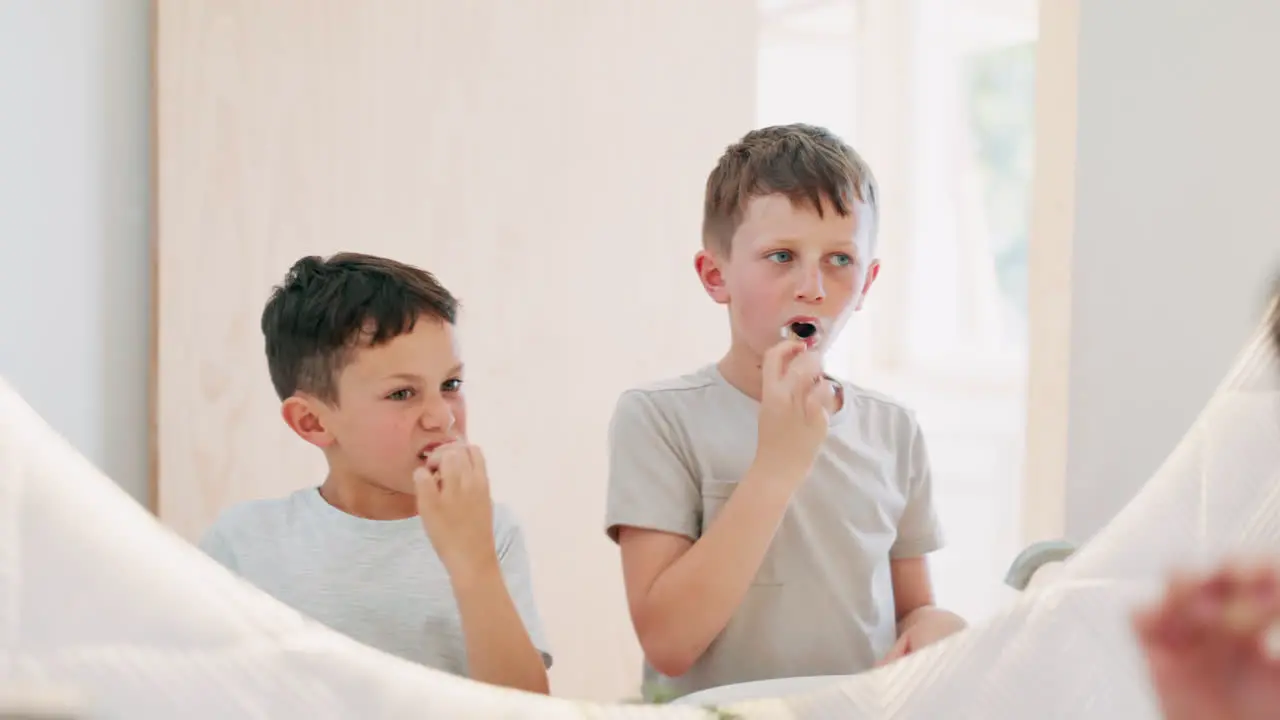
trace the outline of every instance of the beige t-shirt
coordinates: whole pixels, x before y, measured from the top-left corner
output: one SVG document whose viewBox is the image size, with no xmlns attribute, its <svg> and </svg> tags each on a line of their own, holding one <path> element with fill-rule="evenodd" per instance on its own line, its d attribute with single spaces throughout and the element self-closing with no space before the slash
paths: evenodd
<svg viewBox="0 0 1280 720">
<path fill-rule="evenodd" d="M 917 557 L 942 547 L 942 537 L 932 498 L 931 475 L 923 437 L 913 414 L 890 399 L 843 382 L 843 400 L 808 477 L 797 490 L 751 587 L 726 627 L 686 675 L 664 680 L 668 691 L 681 695 L 723 685 L 775 678 L 858 673 L 872 667 L 897 639 L 890 559 Z M 696 539 L 710 526 L 755 457 L 759 403 L 729 384 L 714 365 L 682 377 L 626 392 L 620 397 L 611 424 L 606 529 L 616 542 L 620 526 L 660 530 Z"/>
</svg>

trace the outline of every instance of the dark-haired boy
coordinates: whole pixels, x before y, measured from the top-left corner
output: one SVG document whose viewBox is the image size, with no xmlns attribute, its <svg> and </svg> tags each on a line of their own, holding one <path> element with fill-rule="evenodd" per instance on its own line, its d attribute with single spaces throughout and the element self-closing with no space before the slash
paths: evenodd
<svg viewBox="0 0 1280 720">
<path fill-rule="evenodd" d="M 462 365 L 454 331 L 458 302 L 429 272 L 387 259 L 347 252 L 327 259 L 309 256 L 296 262 L 266 305 L 261 321 L 269 369 L 287 426 L 324 453 L 330 471 L 322 483 L 282 498 L 244 503 L 225 510 L 200 543 L 211 557 L 279 600 L 362 643 L 421 664 L 494 684 L 545 694 L 551 661 L 533 598 L 528 560 L 519 526 L 509 511 L 491 501 L 483 454 L 467 441 Z"/>
</svg>

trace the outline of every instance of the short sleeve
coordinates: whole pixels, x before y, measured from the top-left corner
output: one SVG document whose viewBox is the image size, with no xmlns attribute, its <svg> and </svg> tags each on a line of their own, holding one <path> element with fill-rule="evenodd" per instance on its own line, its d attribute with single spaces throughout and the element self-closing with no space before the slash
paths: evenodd
<svg viewBox="0 0 1280 720">
<path fill-rule="evenodd" d="M 650 395 L 634 389 L 623 394 L 616 405 L 609 431 L 606 533 L 616 543 L 622 526 L 674 533 L 696 540 L 699 534 L 699 517 L 701 498 L 696 481 L 680 451 L 676 429 L 668 419 L 663 417 Z"/>
<path fill-rule="evenodd" d="M 507 589 L 535 648 L 541 653 L 545 667 L 550 668 L 554 662 L 535 600 L 531 567 L 521 528 L 512 514 L 502 506 L 495 506 L 499 542 L 498 553 L 500 565 Z"/>
<path fill-rule="evenodd" d="M 910 416 L 910 423 L 907 435 L 909 439 L 900 466 L 900 477 L 906 500 L 903 512 L 898 523 L 897 538 L 890 551 L 891 557 L 895 559 L 919 557 L 943 548 L 944 540 L 940 522 L 937 516 L 933 493 L 932 471 L 924 436 L 914 416 Z"/>
<path fill-rule="evenodd" d="M 214 524 L 200 539 L 198 546 L 206 555 L 233 572 L 237 572 L 237 565 L 234 554 L 223 532 L 220 521 Z"/>
</svg>

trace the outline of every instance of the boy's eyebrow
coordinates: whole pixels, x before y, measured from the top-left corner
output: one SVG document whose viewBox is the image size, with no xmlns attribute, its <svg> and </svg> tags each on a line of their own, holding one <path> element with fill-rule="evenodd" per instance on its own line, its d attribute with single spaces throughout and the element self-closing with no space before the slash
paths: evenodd
<svg viewBox="0 0 1280 720">
<path fill-rule="evenodd" d="M 422 381 L 422 377 L 416 374 L 408 373 L 398 373 L 387 376 L 387 380 L 407 381 L 414 382 Z"/>
<path fill-rule="evenodd" d="M 787 235 L 780 235 L 773 237 L 768 240 L 768 244 L 786 244 L 790 245 L 801 244 L 805 241 L 801 236 Z M 825 244 L 827 248 L 837 247 L 842 250 L 848 248 L 858 248 L 858 243 L 854 238 L 842 238 L 832 241 L 828 240 Z"/>
<path fill-rule="evenodd" d="M 390 380 L 401 380 L 415 382 L 422 382 L 423 376 L 412 373 L 397 373 L 386 377 Z M 452 376 L 461 373 L 464 368 L 464 363 L 458 363 L 446 373 L 446 376 Z"/>
<path fill-rule="evenodd" d="M 770 238 L 767 242 L 762 243 L 762 245 L 773 245 L 787 247 L 798 245 L 804 245 L 803 238 L 792 236 L 789 234 L 780 234 L 780 236 Z M 823 250 L 837 250 L 843 252 L 851 249 L 858 250 L 858 241 L 850 240 L 836 240 L 838 241 L 824 243 Z"/>
</svg>

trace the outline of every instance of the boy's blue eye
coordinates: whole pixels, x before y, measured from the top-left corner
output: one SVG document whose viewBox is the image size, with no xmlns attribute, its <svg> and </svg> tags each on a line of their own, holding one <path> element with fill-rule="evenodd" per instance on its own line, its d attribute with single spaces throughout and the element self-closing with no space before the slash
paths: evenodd
<svg viewBox="0 0 1280 720">
<path fill-rule="evenodd" d="M 397 390 L 388 395 L 388 399 L 396 401 L 402 401 L 410 399 L 413 394 L 413 389 L 405 389 Z"/>
<path fill-rule="evenodd" d="M 781 250 L 769 254 L 767 257 L 777 263 L 783 263 L 791 261 L 793 258 L 791 251 Z"/>
<path fill-rule="evenodd" d="M 446 392 L 458 392 L 461 388 L 462 380 L 458 378 L 447 380 L 442 386 L 442 390 Z"/>
<path fill-rule="evenodd" d="M 833 263 L 840 267 L 850 266 L 853 262 L 852 257 L 843 253 L 838 253 L 832 257 Z"/>
</svg>

